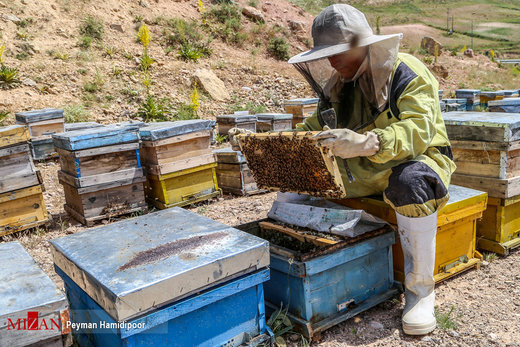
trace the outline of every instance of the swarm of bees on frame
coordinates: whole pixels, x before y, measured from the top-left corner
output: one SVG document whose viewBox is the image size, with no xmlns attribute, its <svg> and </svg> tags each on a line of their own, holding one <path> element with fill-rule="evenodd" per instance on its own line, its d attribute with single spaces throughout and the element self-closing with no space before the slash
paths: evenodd
<svg viewBox="0 0 520 347">
<path fill-rule="evenodd" d="M 241 148 L 259 189 L 279 190 L 283 192 L 294 192 L 329 198 L 342 198 L 344 194 L 327 168 L 322 152 L 316 145 L 316 141 L 309 136 L 284 135 L 280 133 L 275 135 L 258 137 L 251 133 L 240 139 Z"/>
</svg>

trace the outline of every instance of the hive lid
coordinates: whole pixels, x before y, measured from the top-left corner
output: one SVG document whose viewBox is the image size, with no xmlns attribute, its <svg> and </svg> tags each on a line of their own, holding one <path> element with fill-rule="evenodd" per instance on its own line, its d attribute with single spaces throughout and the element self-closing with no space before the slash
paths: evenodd
<svg viewBox="0 0 520 347">
<path fill-rule="evenodd" d="M 231 148 L 232 147 L 226 147 L 228 148 L 217 149 L 212 152 L 216 154 L 217 162 L 226 163 L 234 163 L 241 164 L 246 162 L 245 158 L 242 153 L 241 151 L 236 151 Z"/>
<path fill-rule="evenodd" d="M 2 264 L 2 271 L 0 271 L 0 324 L 6 324 L 8 317 L 15 321 L 15 318 L 28 318 L 24 311 L 38 311 L 40 317 L 47 316 L 51 313 L 66 309 L 67 305 L 66 297 L 36 263 L 18 241 L 0 244 L 0 264 Z M 0 342 L 2 339 L 2 330 L 0 325 Z M 17 313 L 22 315 L 22 317 L 17 317 Z"/>
<path fill-rule="evenodd" d="M 239 123 L 252 122 L 256 122 L 257 118 L 256 115 L 239 115 L 233 114 L 231 115 L 220 115 L 216 117 L 217 119 L 217 123 L 229 124 L 230 123 Z"/>
<path fill-rule="evenodd" d="M 441 100 L 446 102 L 446 104 L 451 104 L 455 103 L 462 104 L 466 104 L 467 102 L 467 100 L 462 98 L 458 98 L 452 99 L 454 98 L 450 98 L 446 99 L 443 99 Z"/>
<path fill-rule="evenodd" d="M 168 138 L 175 136 L 201 131 L 208 131 L 213 129 L 213 121 L 209 120 L 196 119 L 194 120 L 189 120 L 170 122 L 161 122 L 148 124 L 140 129 L 140 135 L 142 140 L 147 141 L 153 141 Z"/>
<path fill-rule="evenodd" d="M 237 276 L 269 266 L 269 249 L 266 241 L 207 218 L 180 208 L 176 207 L 102 226 L 84 232 L 63 237 L 51 241 L 55 264 L 115 319 L 119 321 L 138 316 L 163 305 L 180 299 L 201 290 L 229 280 Z"/>
<path fill-rule="evenodd" d="M 504 95 L 504 91 L 482 91 L 481 94 L 481 96 L 491 97 Z"/>
<path fill-rule="evenodd" d="M 475 89 L 457 89 L 455 92 L 457 93 L 455 94 L 473 95 L 479 95 L 481 92 L 481 90 Z"/>
<path fill-rule="evenodd" d="M 110 125 L 102 127 L 52 134 L 55 147 L 61 148 L 67 150 L 72 151 L 99 147 L 139 141 L 139 127 L 136 125 L 121 126 L 115 125 Z"/>
<path fill-rule="evenodd" d="M 319 98 L 297 98 L 293 99 L 285 101 L 284 105 L 287 106 L 292 106 L 309 105 L 316 104 L 319 102 Z"/>
<path fill-rule="evenodd" d="M 259 113 L 261 114 L 256 114 L 257 119 L 260 120 L 290 120 L 294 117 L 293 116 L 292 114 L 280 113 Z"/>
<path fill-rule="evenodd" d="M 499 91 L 504 93 L 504 95 L 509 96 L 516 94 L 519 94 L 519 90 L 518 89 L 515 89 L 511 90 L 501 90 Z"/>
<path fill-rule="evenodd" d="M 103 127 L 103 125 L 95 122 L 78 122 L 76 123 L 65 123 L 64 128 L 65 126 L 65 131 L 74 131 L 92 128 L 96 128 Z"/>
<path fill-rule="evenodd" d="M 64 118 L 64 111 L 61 109 L 49 108 L 45 108 L 47 109 L 34 110 L 22 112 L 15 113 L 16 121 L 24 124 L 36 122 L 53 119 Z"/>
<path fill-rule="evenodd" d="M 490 100 L 488 103 L 489 106 L 496 106 L 515 105 L 520 105 L 520 98 L 506 98 L 502 100 Z"/>
<path fill-rule="evenodd" d="M 443 114 L 449 139 L 454 140 L 486 141 L 493 142 L 506 142 L 520 140 L 520 114 L 516 113 L 492 112 L 448 112 Z"/>
</svg>

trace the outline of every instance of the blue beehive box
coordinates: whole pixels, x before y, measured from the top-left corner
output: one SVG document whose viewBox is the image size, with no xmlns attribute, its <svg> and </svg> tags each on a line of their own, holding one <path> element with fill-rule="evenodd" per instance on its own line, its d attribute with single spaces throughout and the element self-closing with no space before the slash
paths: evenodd
<svg viewBox="0 0 520 347">
<path fill-rule="evenodd" d="M 394 283 L 393 270 L 392 246 L 395 242 L 394 230 L 387 226 L 382 228 L 374 227 L 372 231 L 355 238 L 340 238 L 340 242 L 329 246 L 319 247 L 278 232 L 261 229 L 261 222 L 272 221 L 268 219 L 240 225 L 236 228 L 270 240 L 271 255 L 271 278 L 265 285 L 265 296 L 268 312 L 275 311 L 283 302 L 283 307 L 288 307 L 288 316 L 299 331 L 307 337 L 311 337 L 396 295 L 399 291 Z"/>
<path fill-rule="evenodd" d="M 0 346 L 59 346 L 63 345 L 62 337 L 70 331 L 67 322 L 69 314 L 67 301 L 65 296 L 45 273 L 40 268 L 19 242 L 7 242 L 0 245 L 0 264 L 2 264 L 2 271 L 0 271 Z"/>
<path fill-rule="evenodd" d="M 506 98 L 502 100 L 494 100 L 488 102 L 488 107 L 490 112 L 497 112 L 516 113 L 520 113 L 520 98 Z"/>
<path fill-rule="evenodd" d="M 520 96 L 520 90 L 518 89 L 514 89 L 510 90 L 503 90 L 499 91 L 504 93 L 504 98 L 515 98 Z"/>
<path fill-rule="evenodd" d="M 481 91 L 476 89 L 459 89 L 455 91 L 456 95 L 456 98 L 465 99 L 466 99 L 466 111 L 472 111 L 476 109 L 476 108 L 480 106 L 480 97 Z"/>
<path fill-rule="evenodd" d="M 74 131 L 87 129 L 92 128 L 96 128 L 103 127 L 103 125 L 95 122 L 78 122 L 74 123 L 65 123 L 65 131 Z"/>
<path fill-rule="evenodd" d="M 69 151 L 74 151 L 92 148 L 107 146 L 139 141 L 139 127 L 135 125 L 120 126 L 116 125 L 110 125 L 96 128 L 91 128 L 74 131 L 70 131 L 53 135 L 54 146 Z"/>
<path fill-rule="evenodd" d="M 264 309 L 263 283 L 269 279 L 269 249 L 266 241 L 225 225 L 180 208 L 172 208 L 151 214 L 99 227 L 77 234 L 67 236 L 51 241 L 56 271 L 63 278 L 71 309 L 71 319 L 73 323 L 85 322 L 98 324 L 73 331 L 80 345 L 119 346 L 153 345 L 162 346 L 237 346 L 243 344 L 253 345 L 260 341 L 270 343 L 272 334 L 266 325 Z M 106 329 L 102 322 L 114 324 L 112 329 Z"/>
</svg>

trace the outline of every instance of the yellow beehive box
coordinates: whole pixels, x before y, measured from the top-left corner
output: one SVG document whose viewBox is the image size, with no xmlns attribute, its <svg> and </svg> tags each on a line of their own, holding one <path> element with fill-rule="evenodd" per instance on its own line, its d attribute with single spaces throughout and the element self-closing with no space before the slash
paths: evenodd
<svg viewBox="0 0 520 347">
<path fill-rule="evenodd" d="M 483 215 L 482 219 L 477 222 L 477 244 L 478 248 L 503 255 L 507 255 L 511 249 L 520 246 L 520 195 L 515 197 L 506 199 L 493 198 L 489 198 L 487 208 Z"/>
<path fill-rule="evenodd" d="M 464 271 L 479 266 L 482 256 L 476 249 L 476 227 L 477 219 L 481 217 L 486 208 L 487 200 L 487 193 L 459 186 L 451 185 L 449 189 L 450 199 L 447 204 L 438 214 L 438 228 L 436 242 L 436 251 L 434 275 L 437 283 Z M 383 219 L 393 225 L 397 225 L 395 211 L 380 198 L 364 198 L 337 200 L 337 202 L 346 206 L 357 209 L 362 209 L 371 214 Z M 404 282 L 404 259 L 399 239 L 393 247 L 394 277 L 399 281 Z"/>
<path fill-rule="evenodd" d="M 0 148 L 1 148 L 18 144 L 26 143 L 30 140 L 29 132 L 27 127 L 23 125 L 12 125 L 10 126 L 0 127 Z"/>
<path fill-rule="evenodd" d="M 215 169 L 218 164 L 212 163 L 163 175 L 148 174 L 145 186 L 145 192 L 147 200 L 159 209 L 163 209 L 176 206 L 183 206 L 210 199 L 221 194 L 221 191 L 218 186 Z"/>
<path fill-rule="evenodd" d="M 34 186 L 20 189 L 0 194 L 0 236 L 35 227 L 45 224 L 49 221 L 49 217 L 45 205 L 43 198 L 41 185 Z"/>
</svg>

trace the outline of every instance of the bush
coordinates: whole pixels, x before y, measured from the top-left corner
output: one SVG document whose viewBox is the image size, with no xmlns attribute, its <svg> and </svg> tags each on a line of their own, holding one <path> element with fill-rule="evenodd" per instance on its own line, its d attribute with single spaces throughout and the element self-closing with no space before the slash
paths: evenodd
<svg viewBox="0 0 520 347">
<path fill-rule="evenodd" d="M 104 25 L 101 20 L 91 16 L 89 16 L 83 20 L 80 26 L 80 34 L 97 40 L 101 40 L 104 33 Z"/>
<path fill-rule="evenodd" d="M 87 36 L 81 36 L 78 41 L 78 46 L 84 49 L 87 49 L 91 47 L 92 42 L 92 38 Z"/>
<path fill-rule="evenodd" d="M 222 2 L 220 5 L 211 7 L 206 16 L 224 24 L 226 21 L 236 19 L 239 23 L 241 20 L 241 13 L 239 8 L 236 4 L 226 3 Z"/>
<path fill-rule="evenodd" d="M 208 57 L 211 55 L 212 51 L 210 48 L 204 45 L 197 44 L 193 44 L 188 42 L 184 42 L 178 52 L 178 56 L 181 60 L 186 61 L 192 61 L 197 62 L 202 56 Z"/>
<path fill-rule="evenodd" d="M 65 106 L 64 107 L 64 114 L 65 120 L 67 123 L 84 122 L 89 121 L 90 117 L 90 115 L 88 111 L 84 109 L 84 107 L 80 105 L 67 105 Z"/>
<path fill-rule="evenodd" d="M 0 67 L 0 88 L 3 89 L 9 89 L 17 87 L 20 83 L 20 80 L 16 77 L 18 77 L 18 70 L 15 68 L 11 68 L 7 66 L 2 63 Z"/>
<path fill-rule="evenodd" d="M 210 57 L 212 53 L 212 50 L 209 45 L 211 40 L 203 41 L 204 35 L 199 30 L 199 23 L 193 20 L 188 22 L 182 19 L 171 19 L 166 22 L 171 29 L 171 31 L 165 30 L 166 40 L 166 44 L 168 45 L 167 52 L 175 51 L 174 46 L 179 46 L 181 47 L 177 50 L 179 58 L 185 61 L 197 61 L 202 57 Z"/>
<path fill-rule="evenodd" d="M 159 121 L 165 121 L 169 120 L 171 108 L 170 104 L 168 99 L 163 99 L 159 100 L 155 98 L 152 94 L 149 94 L 141 105 L 138 110 L 137 115 L 142 118 L 144 122 Z"/>
<path fill-rule="evenodd" d="M 99 72 L 97 72 L 95 77 L 92 81 L 85 83 L 83 88 L 85 92 L 91 93 L 95 93 L 101 90 L 102 86 L 103 86 L 104 82 Z"/>
<path fill-rule="evenodd" d="M 283 60 L 284 61 L 289 59 L 289 45 L 286 40 L 286 39 L 282 37 L 281 37 L 270 39 L 267 50 L 269 54 L 270 54 L 274 57 L 279 60 Z"/>
<path fill-rule="evenodd" d="M 175 111 L 173 116 L 173 120 L 182 120 L 197 119 L 199 118 L 195 109 L 192 105 L 183 103 L 178 106 L 176 111 Z"/>
<path fill-rule="evenodd" d="M 219 23 L 216 27 L 212 28 L 215 35 L 220 36 L 224 41 L 236 44 L 241 46 L 247 37 L 247 35 L 242 30 L 242 21 L 241 23 L 242 16 L 239 8 L 237 5 L 228 3 L 221 3 L 220 5 L 211 7 L 211 9 L 204 15 L 204 19 L 210 19 L 214 22 Z"/>
</svg>

